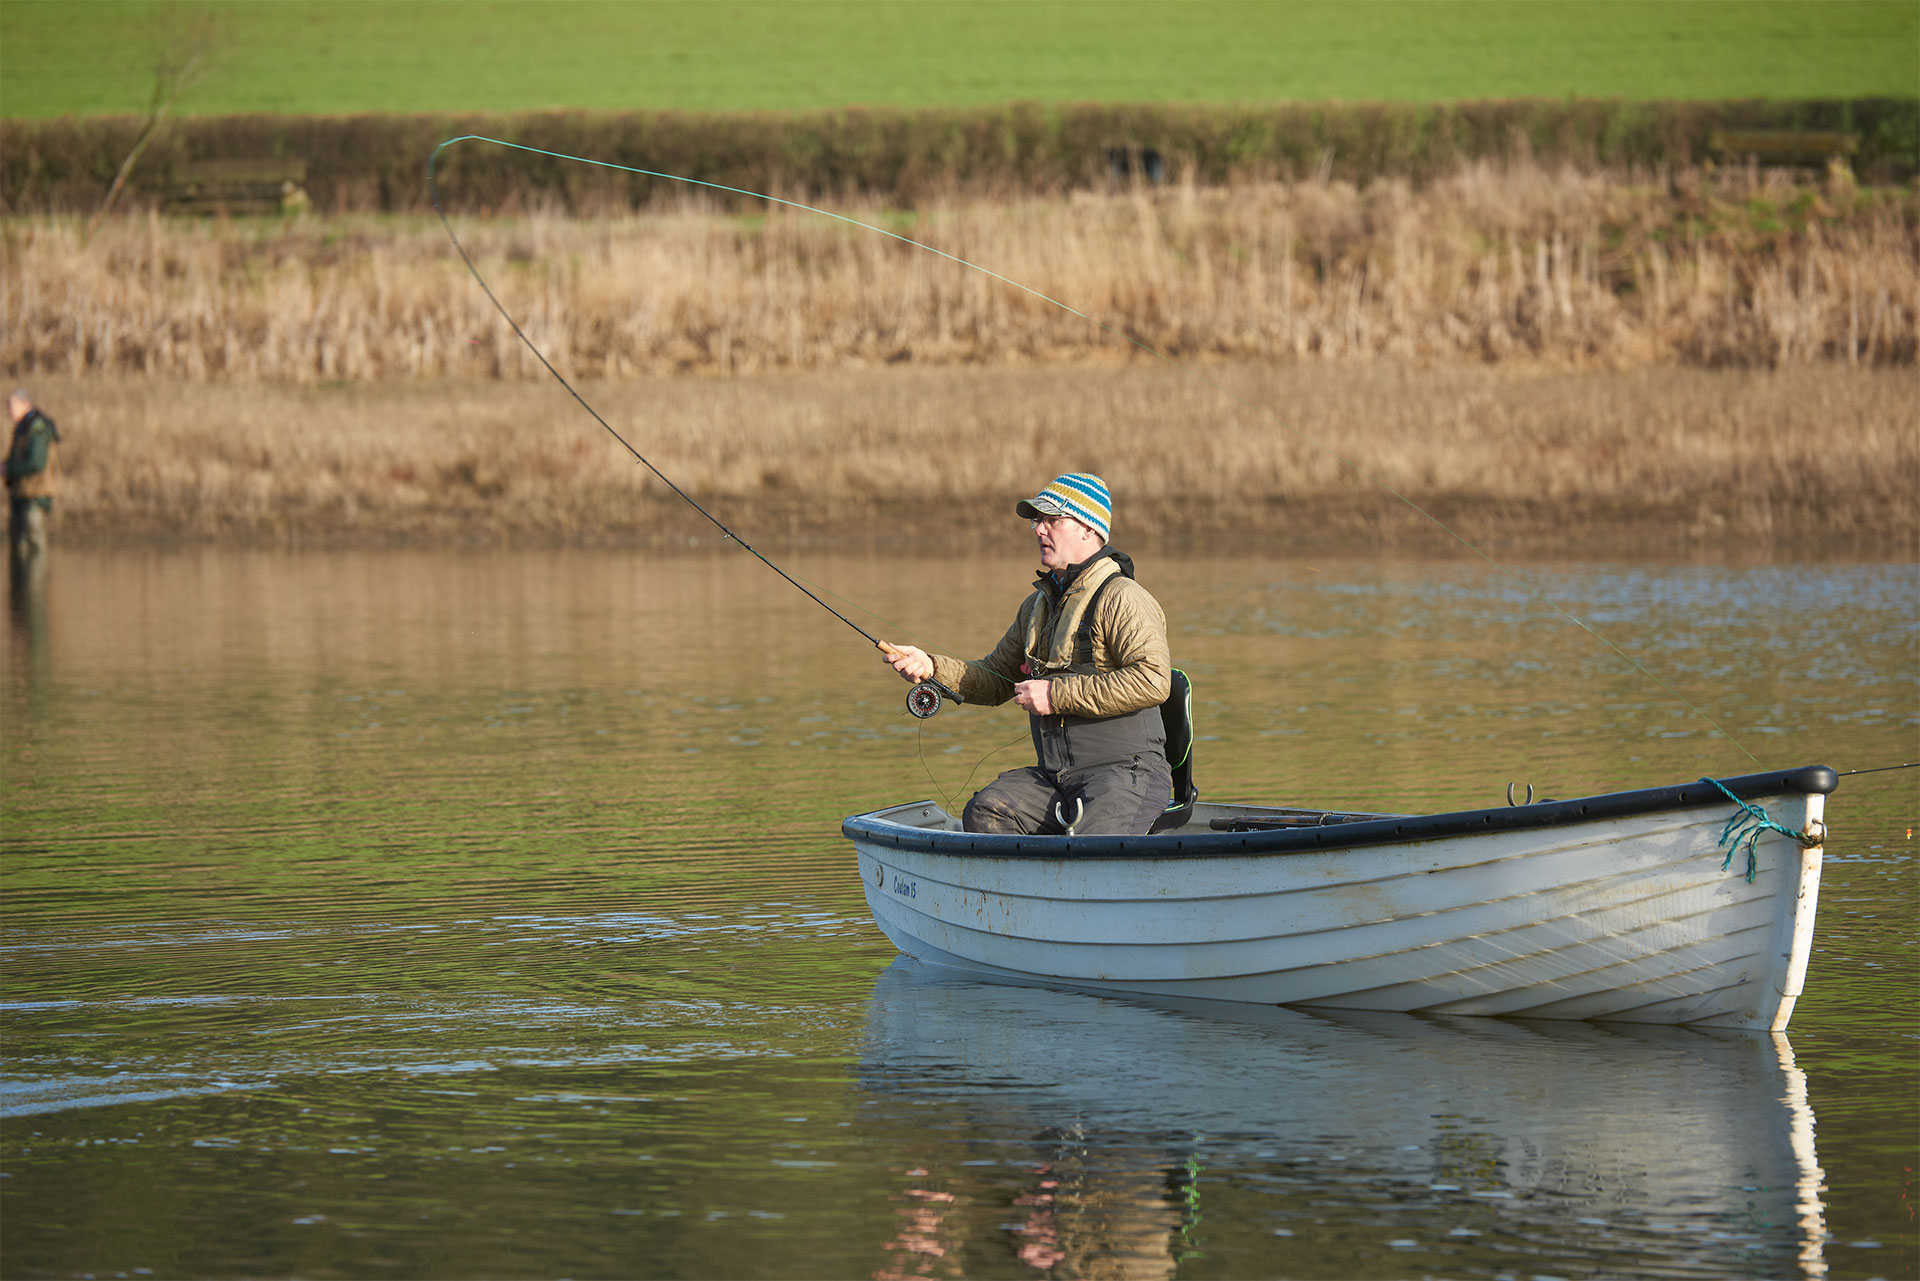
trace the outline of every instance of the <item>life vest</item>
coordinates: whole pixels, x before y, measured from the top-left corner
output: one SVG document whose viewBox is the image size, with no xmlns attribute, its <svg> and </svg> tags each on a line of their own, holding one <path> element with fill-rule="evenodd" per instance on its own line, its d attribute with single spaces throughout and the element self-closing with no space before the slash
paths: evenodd
<svg viewBox="0 0 1920 1281">
<path fill-rule="evenodd" d="M 1031 611 L 1024 645 L 1029 675 L 1035 677 L 1096 673 L 1092 639 L 1098 600 L 1117 579 L 1133 577 L 1130 557 L 1104 548 L 1081 566 L 1065 589 L 1050 584 L 1048 576 L 1042 575 L 1035 588 L 1047 597 L 1047 604 Z M 1073 588 L 1091 572 L 1099 575 L 1091 590 L 1076 593 Z"/>
<path fill-rule="evenodd" d="M 1200 797 L 1193 778 L 1193 731 L 1191 682 L 1186 672 L 1174 667 L 1169 695 L 1160 706 L 1102 722 L 1072 717 L 1032 718 L 1035 748 L 1043 767 L 1085 765 L 1100 757 L 1112 758 L 1141 750 L 1160 750 L 1171 772 L 1171 794 L 1164 811 L 1151 828 L 1156 832 L 1184 823 Z M 1026 639 L 1030 663 L 1044 652 L 1050 672 L 1095 673 L 1093 634 L 1100 598 L 1120 579 L 1133 577 L 1131 561 L 1122 554 L 1108 552 L 1116 567 L 1070 605 L 1063 593 L 1064 613 L 1047 621 L 1043 638 L 1038 609 Z M 1043 639 L 1054 643 L 1043 651 Z"/>
<path fill-rule="evenodd" d="M 38 470 L 24 475 L 9 477 L 8 484 L 11 497 L 17 500 L 50 499 L 57 493 L 56 464 L 57 451 L 53 448 L 60 438 L 53 421 L 36 409 L 31 411 L 15 428 L 9 460 L 23 458 L 30 452 L 35 434 L 46 433 L 45 464 Z"/>
</svg>

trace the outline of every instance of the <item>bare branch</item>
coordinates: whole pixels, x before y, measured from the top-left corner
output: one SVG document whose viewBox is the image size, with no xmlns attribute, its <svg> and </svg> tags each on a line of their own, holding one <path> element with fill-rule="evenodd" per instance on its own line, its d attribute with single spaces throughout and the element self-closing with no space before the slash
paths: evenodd
<svg viewBox="0 0 1920 1281">
<path fill-rule="evenodd" d="M 154 19 L 154 82 L 147 119 L 124 159 L 100 206 L 88 223 L 89 235 L 115 203 L 140 157 L 180 100 L 205 78 L 225 42 L 225 32 L 219 18 L 209 9 L 195 9 L 183 13 L 170 4 L 163 6 Z"/>
</svg>

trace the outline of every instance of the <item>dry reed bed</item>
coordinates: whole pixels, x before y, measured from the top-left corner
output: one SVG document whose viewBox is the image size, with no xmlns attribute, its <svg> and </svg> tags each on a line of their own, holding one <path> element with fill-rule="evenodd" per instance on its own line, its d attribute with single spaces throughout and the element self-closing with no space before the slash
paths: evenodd
<svg viewBox="0 0 1920 1281">
<path fill-rule="evenodd" d="M 1084 320 L 1004 282 L 846 223 L 785 209 L 749 219 L 696 208 L 616 220 L 460 220 L 461 234 L 494 288 L 542 351 L 571 376 L 609 378 L 691 370 L 732 373 L 874 364 L 1045 363 L 1111 359 L 1137 341 L 1185 359 L 1545 359 L 1559 364 L 1783 366 L 1817 361 L 1913 366 L 1920 346 L 1920 193 L 1811 188 L 1774 175 L 1684 176 L 1667 186 L 1525 166 L 1474 168 L 1415 192 L 1405 182 L 1280 184 L 1077 196 L 1056 202 L 943 204 L 910 219 L 871 206 L 850 210 L 1077 308 Z M 73 220 L 11 220 L 0 277 L 0 366 L 16 374 L 114 372 L 193 380 L 318 381 L 543 376 L 459 264 L 436 222 L 302 219 L 248 226 L 144 218 L 111 221 L 89 240 Z"/>
<path fill-rule="evenodd" d="M 1433 539 L 1434 531 L 1379 486 L 1395 489 L 1475 540 L 1518 538 L 1540 547 L 1599 537 L 1660 546 L 1715 540 L 1789 548 L 1812 541 L 1912 550 L 1920 529 L 1920 433 L 1914 432 L 1912 372 L 1809 365 L 1782 371 L 1582 371 L 1476 366 L 1228 364 L 1192 374 L 1146 360 L 1125 367 L 896 369 L 649 378 L 582 385 L 588 400 L 656 464 L 755 545 L 799 539 L 1005 541 L 1013 499 L 1062 468 L 1097 468 L 1113 483 L 1121 543 L 1308 544 Z M 67 492 L 57 511 L 63 537 L 217 537 L 259 540 L 384 541 L 397 539 L 684 543 L 715 536 L 553 385 L 479 380 L 305 387 L 53 376 L 34 387 L 63 424 Z"/>
</svg>

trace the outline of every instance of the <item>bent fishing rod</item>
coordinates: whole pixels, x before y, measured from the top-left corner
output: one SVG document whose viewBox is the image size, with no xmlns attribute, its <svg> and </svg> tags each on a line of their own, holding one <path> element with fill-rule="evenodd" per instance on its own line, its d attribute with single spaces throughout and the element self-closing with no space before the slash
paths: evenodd
<svg viewBox="0 0 1920 1281">
<path fill-rule="evenodd" d="M 900 652 L 895 646 L 872 635 L 745 540 L 663 472 L 618 432 L 549 360 L 525 332 L 491 288 L 457 236 L 440 200 L 435 171 L 439 156 L 447 147 L 462 141 L 482 141 L 590 164 L 601 163 L 467 134 L 441 142 L 429 158 L 427 176 L 433 206 L 452 245 L 483 292 L 519 340 L 570 396 L 637 461 L 723 534 L 877 648 L 890 655 Z M 915 685 L 908 698 L 909 709 L 917 718 L 928 718 L 937 711 L 942 697 L 960 702 L 959 694 L 930 679 Z"/>
<path fill-rule="evenodd" d="M 1201 382 L 1230 401 L 1269 422 L 1298 441 L 1329 456 L 1356 477 L 1412 510 L 1540 604 L 1581 630 L 1700 719 L 1757 766 L 1761 761 L 1713 718 L 1618 645 L 1505 566 L 1444 521 L 1339 450 L 1309 436 L 1268 409 L 1240 397 L 1214 379 L 1124 329 L 1098 319 L 1058 299 L 986 267 L 885 228 L 801 202 L 710 181 L 563 153 L 480 135 L 459 135 L 440 142 L 428 158 L 427 178 L 436 214 L 470 273 L 522 343 L 583 408 L 636 459 L 719 530 L 890 657 L 900 650 L 865 630 L 743 540 L 645 458 L 598 413 L 545 357 L 499 300 L 461 244 L 440 201 L 435 172 L 441 153 L 461 142 L 482 142 L 556 160 L 664 180 L 819 215 L 889 238 L 987 276 L 1072 315 Z M 929 680 L 916 685 L 907 705 L 916 717 L 926 718 L 937 712 L 942 696 L 960 702 L 957 692 Z"/>
</svg>

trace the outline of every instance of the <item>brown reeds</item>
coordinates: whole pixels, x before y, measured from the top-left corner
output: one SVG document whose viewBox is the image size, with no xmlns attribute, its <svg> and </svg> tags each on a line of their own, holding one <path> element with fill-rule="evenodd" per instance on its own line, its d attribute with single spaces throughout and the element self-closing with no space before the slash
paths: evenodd
<svg viewBox="0 0 1920 1281">
<path fill-rule="evenodd" d="M 1379 543 L 1460 549 L 1400 498 L 1416 503 L 1476 544 L 1557 548 L 1735 546 L 1780 552 L 1841 545 L 1912 552 L 1920 525 L 1920 434 L 1913 430 L 1911 372 L 1826 365 L 1767 371 L 1645 369 L 1623 372 L 1457 364 L 1430 368 L 1378 363 L 1227 364 L 1192 373 L 1153 363 L 1127 367 L 872 369 L 705 378 L 659 377 L 582 384 L 587 400 L 665 472 L 755 546 L 810 541 L 1009 546 L 1012 500 L 1062 468 L 1096 468 L 1112 482 L 1122 545 L 1319 546 Z M 60 537 L 214 538 L 301 543 L 436 541 L 712 544 L 718 535 L 550 385 L 467 381 L 300 387 L 61 376 L 33 388 L 63 425 L 67 490 L 56 511 Z"/>
<path fill-rule="evenodd" d="M 553 363 L 571 376 L 613 378 L 668 372 L 734 373 L 863 365 L 1109 361 L 1153 350 L 1184 359 L 1519 359 L 1614 367 L 1669 363 L 1777 367 L 1809 362 L 1913 366 L 1920 343 L 1920 194 L 1798 182 L 1777 174 L 1689 175 L 1666 186 L 1526 165 L 1473 168 L 1416 191 L 1404 182 L 1266 184 L 1224 189 L 1139 190 L 1050 201 L 945 203 L 913 216 L 865 206 L 852 214 L 987 268 L 1024 289 L 847 223 L 785 209 L 752 218 L 697 208 L 596 222 L 551 217 L 461 221 L 461 237 L 502 300 Z M 461 267 L 436 222 L 297 218 L 254 224 L 182 221 L 148 216 L 109 223 L 90 240 L 73 220 L 10 221 L 0 288 L 0 365 L 17 373 L 103 373 L 304 383 L 405 378 L 544 376 Z"/>
<path fill-rule="evenodd" d="M 1402 496 L 1473 540 L 1803 543 L 1912 548 L 1920 525 L 1920 434 L 1913 431 L 1913 370 L 1920 341 L 1920 195 L 1756 174 L 1683 174 L 1665 185 L 1527 165 L 1471 169 L 1417 190 L 1401 181 L 1146 190 L 1020 202 L 952 201 L 909 215 L 869 205 L 850 213 L 998 272 L 1000 281 L 882 235 L 790 210 L 752 217 L 697 206 L 615 220 L 461 220 L 462 239 L 530 337 L 649 458 L 751 540 L 969 541 L 1001 534 L 1008 497 L 1067 466 L 1098 469 L 1116 485 L 1128 541 L 1350 543 L 1356 539 L 1449 544 Z M 434 223 L 393 218 L 194 223 L 143 216 L 106 221 L 92 238 L 70 219 L 0 223 L 0 368 L 35 391 L 66 430 L 63 536 L 325 541 L 514 540 L 680 544 L 715 534 L 578 411 L 493 311 Z"/>
</svg>

